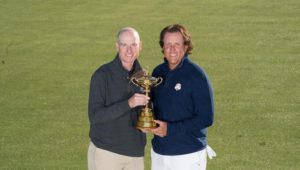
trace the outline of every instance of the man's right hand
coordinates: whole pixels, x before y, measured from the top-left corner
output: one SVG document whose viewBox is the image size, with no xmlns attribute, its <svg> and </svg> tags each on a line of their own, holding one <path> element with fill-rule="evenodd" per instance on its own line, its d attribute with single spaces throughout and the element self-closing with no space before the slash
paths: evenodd
<svg viewBox="0 0 300 170">
<path fill-rule="evenodd" d="M 145 105 L 149 102 L 150 98 L 147 96 L 143 94 L 135 93 L 130 99 L 129 97 L 128 103 L 131 109 L 132 108 L 133 108 L 137 106 L 141 106 Z"/>
</svg>

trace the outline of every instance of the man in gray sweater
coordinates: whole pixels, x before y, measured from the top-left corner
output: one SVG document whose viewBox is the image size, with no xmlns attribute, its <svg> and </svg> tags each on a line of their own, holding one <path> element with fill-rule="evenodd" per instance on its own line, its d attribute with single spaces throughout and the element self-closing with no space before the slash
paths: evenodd
<svg viewBox="0 0 300 170">
<path fill-rule="evenodd" d="M 117 55 L 111 62 L 103 65 L 95 71 L 91 78 L 88 108 L 88 112 L 90 124 L 90 140 L 91 140 L 88 151 L 88 166 L 89 170 L 144 170 L 144 152 L 146 141 L 145 134 L 134 127 L 137 121 L 139 106 L 147 105 L 149 98 L 143 94 L 141 94 L 139 88 L 130 83 L 130 77 L 142 69 L 137 59 L 141 49 L 141 43 L 139 35 L 137 31 L 130 27 L 125 27 L 120 30 L 117 35 L 116 45 Z"/>
</svg>

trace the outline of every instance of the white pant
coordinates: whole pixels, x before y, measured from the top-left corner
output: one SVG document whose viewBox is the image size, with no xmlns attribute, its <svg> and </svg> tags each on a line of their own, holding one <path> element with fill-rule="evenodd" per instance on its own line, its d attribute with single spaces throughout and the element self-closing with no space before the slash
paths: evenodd
<svg viewBox="0 0 300 170">
<path fill-rule="evenodd" d="M 206 170 L 207 156 L 208 154 L 210 159 L 216 156 L 216 153 L 208 146 L 204 149 L 200 151 L 188 154 L 172 156 L 162 155 L 159 154 L 154 152 L 152 148 L 151 150 L 151 169 L 154 170 Z"/>
</svg>

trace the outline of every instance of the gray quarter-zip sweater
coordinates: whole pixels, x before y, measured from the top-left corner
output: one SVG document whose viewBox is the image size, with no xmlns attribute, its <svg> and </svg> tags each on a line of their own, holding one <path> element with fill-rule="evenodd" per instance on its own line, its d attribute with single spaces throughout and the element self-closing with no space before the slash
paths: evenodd
<svg viewBox="0 0 300 170">
<path fill-rule="evenodd" d="M 96 70 L 92 76 L 90 86 L 90 90 L 88 107 L 88 111 L 90 123 L 90 137 L 95 146 L 99 148 L 123 155 L 135 157 L 144 156 L 144 150 L 146 142 L 145 134 L 140 131 L 135 127 L 138 115 L 138 108 L 131 109 L 128 103 L 128 99 L 135 93 L 139 92 L 139 88 L 133 85 L 129 80 L 131 75 L 141 70 L 140 63 L 136 60 L 134 63 L 133 69 L 129 72 L 123 68 L 118 55 L 117 55 L 114 60 L 109 63 L 105 64 Z"/>
</svg>

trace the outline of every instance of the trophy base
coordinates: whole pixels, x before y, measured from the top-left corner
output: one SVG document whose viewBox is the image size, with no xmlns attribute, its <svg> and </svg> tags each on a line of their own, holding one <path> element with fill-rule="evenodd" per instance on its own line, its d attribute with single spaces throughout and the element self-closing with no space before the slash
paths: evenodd
<svg viewBox="0 0 300 170">
<path fill-rule="evenodd" d="M 154 117 L 152 112 L 150 108 L 144 108 L 141 113 L 138 119 L 138 121 L 136 127 L 137 128 L 142 130 L 146 130 L 146 131 L 157 127 L 157 125 L 154 121 Z"/>
</svg>

